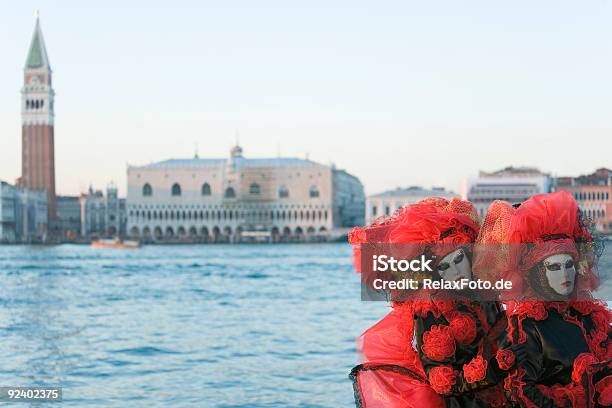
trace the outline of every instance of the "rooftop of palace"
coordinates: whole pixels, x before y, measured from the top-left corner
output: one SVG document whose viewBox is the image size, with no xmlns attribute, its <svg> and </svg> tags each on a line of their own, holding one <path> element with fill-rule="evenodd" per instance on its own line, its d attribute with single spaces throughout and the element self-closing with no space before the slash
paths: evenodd
<svg viewBox="0 0 612 408">
<path fill-rule="evenodd" d="M 142 166 L 133 166 L 134 168 L 147 169 L 172 169 L 195 168 L 217 168 L 225 166 L 231 160 L 232 165 L 237 169 L 248 167 L 275 168 L 290 167 L 294 168 L 298 167 L 303 168 L 317 166 L 321 164 L 306 159 L 292 158 L 253 158 L 235 157 L 230 159 L 226 158 L 203 158 L 181 159 L 171 159 L 152 163 Z"/>
</svg>

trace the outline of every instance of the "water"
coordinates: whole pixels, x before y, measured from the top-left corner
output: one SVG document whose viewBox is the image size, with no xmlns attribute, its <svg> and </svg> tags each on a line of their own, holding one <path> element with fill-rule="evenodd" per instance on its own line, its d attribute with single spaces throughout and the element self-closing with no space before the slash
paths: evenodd
<svg viewBox="0 0 612 408">
<path fill-rule="evenodd" d="M 358 279 L 351 266 L 351 251 L 347 244 L 323 244 L 319 245 L 181 246 L 151 246 L 135 251 L 94 249 L 82 246 L 34 247 L 0 247 L 0 386 L 60 385 L 64 390 L 63 406 L 92 407 L 354 407 L 351 385 L 346 374 L 356 362 L 355 337 L 386 314 L 387 306 L 381 302 L 361 302 Z M 601 269 L 603 276 L 612 269 L 612 256 L 608 250 Z M 607 284 L 604 294 L 612 294 Z"/>
<path fill-rule="evenodd" d="M 161 406 L 184 407 L 339 407 L 353 405 L 352 387 L 346 375 L 356 361 L 355 337 L 385 314 L 386 304 L 359 302 L 358 276 L 351 269 L 351 249 L 345 244 L 318 245 L 182 246 L 152 246 L 134 251 L 93 249 L 84 246 L 32 247 L 0 247 L 0 337 L 0 386 L 58 385 L 63 387 L 65 406 L 144 407 Z"/>
</svg>

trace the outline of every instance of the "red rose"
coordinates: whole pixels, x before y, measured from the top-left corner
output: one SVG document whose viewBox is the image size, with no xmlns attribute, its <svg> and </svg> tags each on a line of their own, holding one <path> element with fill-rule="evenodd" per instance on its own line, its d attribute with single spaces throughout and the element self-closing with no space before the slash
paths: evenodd
<svg viewBox="0 0 612 408">
<path fill-rule="evenodd" d="M 512 350 L 506 349 L 499 349 L 496 354 L 496 358 L 499 367 L 503 370 L 510 370 L 514 366 L 515 360 L 515 356 Z"/>
<path fill-rule="evenodd" d="M 426 331 L 423 335 L 423 340 L 422 351 L 431 359 L 435 361 L 442 361 L 454 354 L 456 349 L 455 341 L 449 327 L 444 325 L 433 325 L 429 331 Z"/>
<path fill-rule="evenodd" d="M 593 354 L 589 353 L 581 353 L 575 358 L 573 366 L 573 371 L 571 377 L 573 382 L 577 384 L 581 383 L 583 375 L 589 366 L 598 362 L 597 358 Z"/>
<path fill-rule="evenodd" d="M 547 310 L 542 302 L 528 302 L 526 310 L 526 315 L 529 317 L 539 321 L 545 320 L 548 316 Z"/>
<path fill-rule="evenodd" d="M 474 358 L 467 364 L 463 366 L 464 377 L 468 383 L 474 383 L 482 380 L 485 378 L 488 364 L 486 360 L 480 355 Z"/>
<path fill-rule="evenodd" d="M 451 366 L 436 366 L 431 369 L 429 373 L 429 381 L 431 386 L 437 393 L 442 394 L 447 394 L 451 392 L 452 387 L 456 381 L 457 372 L 453 370 Z"/>
<path fill-rule="evenodd" d="M 454 302 L 453 301 L 445 300 L 435 300 L 434 303 L 435 306 L 438 311 L 443 314 L 451 312 L 455 307 L 456 306 Z"/>
<path fill-rule="evenodd" d="M 604 406 L 612 405 L 612 376 L 608 376 L 598 382 L 595 386 L 595 390 L 599 395 L 598 399 L 598 403 Z"/>
<path fill-rule="evenodd" d="M 457 313 L 449 322 L 452 335 L 459 344 L 468 344 L 472 343 L 475 339 L 477 334 L 476 329 L 476 323 L 473 318 L 468 315 L 464 313 Z"/>
</svg>

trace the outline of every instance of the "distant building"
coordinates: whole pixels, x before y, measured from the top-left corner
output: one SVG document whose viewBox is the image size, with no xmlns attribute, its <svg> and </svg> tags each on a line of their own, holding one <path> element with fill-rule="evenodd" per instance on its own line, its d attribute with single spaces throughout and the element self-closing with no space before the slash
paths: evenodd
<svg viewBox="0 0 612 408">
<path fill-rule="evenodd" d="M 579 206 L 585 215 L 594 221 L 598 229 L 605 233 L 612 233 L 612 170 L 605 168 L 599 168 L 592 174 L 575 177 L 560 177 L 555 180 L 554 186 L 555 190 L 564 190 L 572 193 L 578 202 Z"/>
<path fill-rule="evenodd" d="M 373 195 L 367 197 L 366 202 L 366 223 L 370 223 L 379 216 L 390 215 L 395 211 L 404 206 L 415 203 L 429 197 L 440 197 L 449 199 L 458 196 L 455 192 L 447 191 L 443 188 L 438 188 L 426 189 L 421 187 L 413 186 L 406 188 L 398 188 Z"/>
<path fill-rule="evenodd" d="M 359 179 L 355 176 L 350 174 L 344 170 L 339 170 L 332 166 L 333 188 L 333 219 L 337 221 L 334 227 L 341 228 L 351 228 L 355 226 L 363 224 L 365 216 L 365 200 L 364 189 Z"/>
<path fill-rule="evenodd" d="M 128 166 L 128 234 L 133 238 L 162 241 L 232 241 L 258 239 L 277 241 L 321 239 L 334 230 L 351 227 L 363 223 L 364 199 L 363 187 L 357 178 L 344 171 L 308 160 L 293 158 L 244 158 L 240 146 L 231 149 L 230 158 L 168 160 L 143 166 Z"/>
<path fill-rule="evenodd" d="M 80 197 L 76 196 L 56 196 L 57 214 L 57 227 L 64 239 L 73 240 L 81 234 L 81 210 Z"/>
<path fill-rule="evenodd" d="M 32 242 L 41 242 L 46 240 L 48 221 L 48 210 L 47 193 L 43 191 L 37 191 L 22 189 L 4 182 L 0 182 L 0 242 L 7 242 L 12 243 L 21 242 L 25 243 Z"/>
<path fill-rule="evenodd" d="M 106 195 L 100 190 L 95 191 L 90 187 L 88 193 L 81 195 L 80 199 L 81 213 L 81 236 L 91 238 L 103 238 L 122 237 L 126 235 L 126 225 L 127 221 L 126 206 L 126 200 L 118 197 L 117 189 L 113 184 L 106 188 Z"/>
<path fill-rule="evenodd" d="M 551 192 L 552 182 L 550 175 L 532 167 L 506 167 L 504 169 L 490 173 L 481 171 L 478 176 L 468 180 L 467 191 L 467 199 L 472 202 L 478 211 L 480 216 L 484 217 L 489 206 L 494 200 L 503 200 L 512 203 L 519 203 L 524 201 L 533 195 Z"/>
</svg>

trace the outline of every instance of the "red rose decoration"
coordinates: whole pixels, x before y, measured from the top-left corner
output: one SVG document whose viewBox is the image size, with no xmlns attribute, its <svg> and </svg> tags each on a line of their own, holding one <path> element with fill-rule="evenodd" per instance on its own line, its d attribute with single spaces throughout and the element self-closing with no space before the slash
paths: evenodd
<svg viewBox="0 0 612 408">
<path fill-rule="evenodd" d="M 575 358 L 573 366 L 573 371 L 571 376 L 572 380 L 575 384 L 580 384 L 582 380 L 583 375 L 589 366 L 598 362 L 597 358 L 593 354 L 589 353 L 581 353 Z"/>
<path fill-rule="evenodd" d="M 474 319 L 468 315 L 464 313 L 457 313 L 449 322 L 452 335 L 459 344 L 468 344 L 472 343 L 475 339 L 477 334 L 476 323 Z"/>
<path fill-rule="evenodd" d="M 438 311 L 443 314 L 451 312 L 456 306 L 454 302 L 453 301 L 445 300 L 435 300 L 434 303 L 435 306 Z"/>
<path fill-rule="evenodd" d="M 599 395 L 598 399 L 598 403 L 604 406 L 612 405 L 612 376 L 608 376 L 598 382 L 595 386 L 595 390 Z"/>
<path fill-rule="evenodd" d="M 470 363 L 464 365 L 463 367 L 464 377 L 468 383 L 474 383 L 482 380 L 485 378 L 488 364 L 486 360 L 480 355 L 471 360 Z"/>
<path fill-rule="evenodd" d="M 515 355 L 511 350 L 507 349 L 499 349 L 496 354 L 496 359 L 498 363 L 499 368 L 503 370 L 510 370 L 514 366 L 515 360 Z"/>
<path fill-rule="evenodd" d="M 431 369 L 429 373 L 429 381 L 431 386 L 437 393 L 442 394 L 447 394 L 451 392 L 452 387 L 456 381 L 457 372 L 453 370 L 451 366 L 436 366 Z"/>
<path fill-rule="evenodd" d="M 431 359 L 435 361 L 442 361 L 454 354 L 456 349 L 455 341 L 449 327 L 444 325 L 433 325 L 430 330 L 425 332 L 423 335 L 423 340 L 422 351 Z"/>
<path fill-rule="evenodd" d="M 542 302 L 528 302 L 526 313 L 527 316 L 536 320 L 539 321 L 545 320 L 548 316 L 547 310 Z"/>
</svg>

